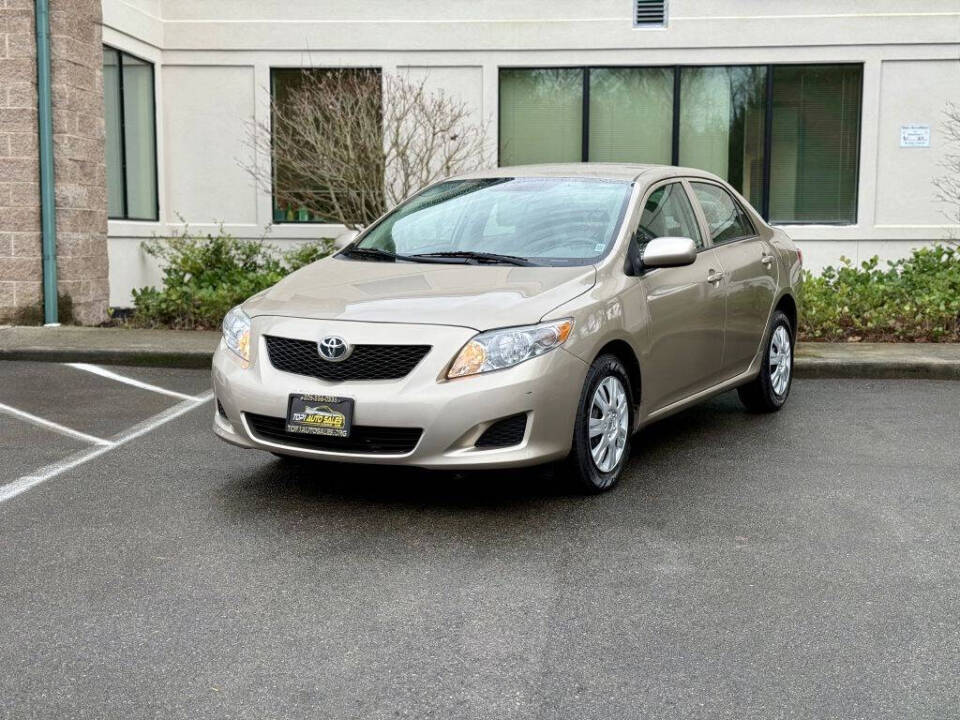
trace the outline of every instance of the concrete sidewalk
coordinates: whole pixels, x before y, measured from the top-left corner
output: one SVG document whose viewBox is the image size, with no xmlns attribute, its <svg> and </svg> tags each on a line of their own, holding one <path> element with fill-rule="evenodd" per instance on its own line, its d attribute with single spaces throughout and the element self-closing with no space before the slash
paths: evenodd
<svg viewBox="0 0 960 720">
<path fill-rule="evenodd" d="M 0 326 L 0 360 L 4 359 L 158 366 L 189 368 L 208 367 L 221 335 L 215 331 L 188 331 L 77 327 L 73 326 L 50 327 Z"/>
<path fill-rule="evenodd" d="M 0 359 L 162 366 L 190 368 L 208 366 L 221 334 L 214 331 L 141 330 L 116 328 L 60 327 L 56 328 L 0 326 Z M 797 378 L 915 378 L 960 380 L 960 344 L 826 343 L 801 343 L 797 348 L 795 368 Z"/>
</svg>

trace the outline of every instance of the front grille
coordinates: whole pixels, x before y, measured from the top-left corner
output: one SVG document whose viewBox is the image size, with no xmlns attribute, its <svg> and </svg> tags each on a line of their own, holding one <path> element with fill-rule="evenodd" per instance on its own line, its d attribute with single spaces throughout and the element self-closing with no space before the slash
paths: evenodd
<svg viewBox="0 0 960 720">
<path fill-rule="evenodd" d="M 422 428 L 383 427 L 354 425 L 349 437 L 339 437 L 286 432 L 286 422 L 284 418 L 245 413 L 246 418 L 253 433 L 257 438 L 294 447 L 339 452 L 378 454 L 405 454 L 411 452 L 416 446 L 422 434 Z"/>
<path fill-rule="evenodd" d="M 319 355 L 317 342 L 313 341 L 269 336 L 265 337 L 270 362 L 277 370 L 333 381 L 356 380 L 382 380 L 403 378 L 412 371 L 431 349 L 429 345 L 356 345 L 347 359 L 340 362 L 329 362 Z"/>
<path fill-rule="evenodd" d="M 482 448 L 508 447 L 521 443 L 524 436 L 527 418 L 525 414 L 518 414 L 495 422 L 485 430 L 475 443 L 475 447 Z"/>
</svg>

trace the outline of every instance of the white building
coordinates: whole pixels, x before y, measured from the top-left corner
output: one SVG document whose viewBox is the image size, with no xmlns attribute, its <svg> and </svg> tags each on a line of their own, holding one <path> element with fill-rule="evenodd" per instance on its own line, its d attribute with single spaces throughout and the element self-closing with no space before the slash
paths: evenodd
<svg viewBox="0 0 960 720">
<path fill-rule="evenodd" d="M 939 126 L 947 101 L 960 102 L 960 0 L 591 0 L 468 1 L 464 0 L 362 0 L 103 0 L 104 94 L 106 100 L 110 305 L 129 306 L 131 288 L 157 282 L 157 272 L 139 246 L 142 239 L 176 230 L 182 217 L 194 228 L 207 231 L 220 222 L 235 236 L 258 237 L 278 218 L 268 237 L 277 244 L 339 234 L 341 227 L 296 221 L 298 212 L 275 207 L 269 192 L 258 191 L 241 163 L 270 163 L 267 157 L 252 157 L 246 142 L 248 123 L 267 118 L 272 77 L 280 69 L 310 67 L 378 68 L 384 73 L 403 72 L 465 100 L 493 135 L 489 164 L 578 159 L 670 162 L 705 167 L 726 176 L 773 221 L 782 224 L 801 245 L 808 267 L 819 268 L 841 258 L 894 257 L 959 229 L 948 225 L 931 183 L 946 150 Z"/>
</svg>

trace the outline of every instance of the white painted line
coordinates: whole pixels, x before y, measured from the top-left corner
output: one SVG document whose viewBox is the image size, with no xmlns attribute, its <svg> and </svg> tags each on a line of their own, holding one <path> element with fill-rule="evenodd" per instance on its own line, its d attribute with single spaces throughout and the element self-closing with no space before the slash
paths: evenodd
<svg viewBox="0 0 960 720">
<path fill-rule="evenodd" d="M 21 477 L 5 485 L 0 486 L 0 504 L 40 484 L 129 442 L 151 431 L 164 424 L 181 416 L 211 399 L 213 395 L 212 389 L 199 396 L 185 400 L 151 417 L 112 437 L 110 444 L 78 452 L 64 459 L 41 468 L 29 475 Z"/>
<path fill-rule="evenodd" d="M 31 414 L 0 402 L 0 411 L 21 419 L 27 422 L 56 432 L 63 435 L 85 442 L 109 447 L 113 445 L 113 442 L 81 432 L 71 428 L 49 420 Z"/>
<path fill-rule="evenodd" d="M 65 363 L 70 367 L 92 373 L 100 376 L 136 387 L 158 393 L 185 400 L 189 400 L 196 399 L 196 396 L 187 395 L 158 386 L 144 382 L 119 374 L 98 366 L 84 363 Z"/>
</svg>

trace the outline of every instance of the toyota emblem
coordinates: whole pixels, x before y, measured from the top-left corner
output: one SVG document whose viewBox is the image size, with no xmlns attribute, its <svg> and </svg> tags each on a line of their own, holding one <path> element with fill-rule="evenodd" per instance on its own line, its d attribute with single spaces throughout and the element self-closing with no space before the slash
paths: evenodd
<svg viewBox="0 0 960 720">
<path fill-rule="evenodd" d="M 331 362 L 339 362 L 345 360 L 350 354 L 352 349 L 341 336 L 325 336 L 318 344 L 318 351 L 320 356 L 324 359 Z"/>
</svg>

